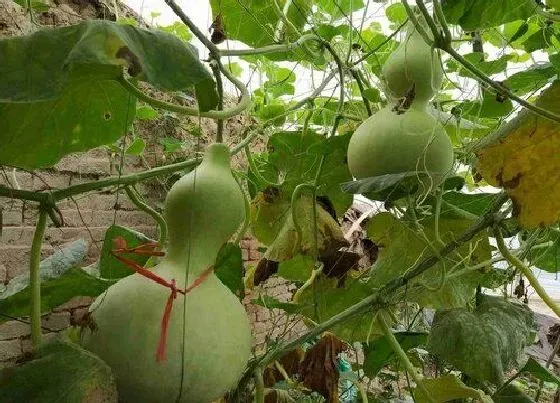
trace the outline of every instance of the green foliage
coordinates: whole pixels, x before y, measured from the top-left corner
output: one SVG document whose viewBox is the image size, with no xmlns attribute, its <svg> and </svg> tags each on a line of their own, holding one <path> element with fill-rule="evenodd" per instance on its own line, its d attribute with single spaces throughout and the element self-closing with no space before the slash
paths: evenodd
<svg viewBox="0 0 560 403">
<path fill-rule="evenodd" d="M 5 61 L 0 66 L 0 74 L 3 78 L 0 84 L 0 113 L 2 117 L 0 163 L 28 168 L 51 166 L 63 156 L 71 152 L 84 151 L 97 146 L 114 142 L 125 133 L 134 118 L 136 100 L 117 81 L 122 74 L 123 65 L 127 66 L 129 75 L 165 90 L 187 90 L 195 86 L 201 110 L 208 110 L 215 106 L 217 99 L 212 78 L 200 62 L 194 48 L 163 32 L 151 32 L 134 27 L 100 20 L 88 20 L 77 25 L 38 31 L 28 36 L 0 40 L 0 58 Z"/>
<path fill-rule="evenodd" d="M 442 0 L 442 7 L 448 23 L 460 25 L 465 31 L 474 31 L 478 29 L 498 26 L 505 23 L 517 20 L 526 20 L 534 14 L 536 6 L 533 0 L 503 0 L 496 2 L 491 2 L 484 0 Z"/>
<path fill-rule="evenodd" d="M 465 308 L 459 308 L 441 311 L 436 313 L 428 341 L 428 350 L 443 360 L 477 380 L 491 382 L 497 385 L 502 385 L 504 374 L 511 366 L 516 365 L 525 346 L 532 342 L 534 321 L 533 314 L 528 307 L 518 304 L 508 302 L 499 297 L 482 296 L 482 302 L 472 312 Z"/>
<path fill-rule="evenodd" d="M 106 230 L 104 240 L 98 265 L 101 277 L 108 279 L 118 279 L 133 274 L 134 270 L 117 259 L 111 252 L 118 247 L 115 244 L 115 239 L 119 238 L 123 238 L 126 242 L 128 248 L 133 248 L 146 243 L 155 242 L 143 234 L 131 229 L 117 225 L 113 225 Z M 122 256 L 135 262 L 140 266 L 144 266 L 150 257 L 133 253 L 123 253 Z"/>
<path fill-rule="evenodd" d="M 427 390 L 430 392 L 431 398 L 438 402 L 448 402 L 448 401 L 473 399 L 476 401 L 486 403 L 492 403 L 493 401 L 489 396 L 485 395 L 483 391 L 472 388 L 467 386 L 455 376 L 451 374 L 447 374 L 435 379 L 424 379 L 423 382 Z M 419 403 L 427 403 L 433 401 L 426 396 L 420 388 L 416 387 L 414 391 L 416 400 Z"/>
<path fill-rule="evenodd" d="M 42 346 L 35 352 L 30 360 L 15 367 L 3 369 L 0 373 L 0 402 L 13 403 L 25 401 L 30 403 L 49 402 L 72 403 L 90 401 L 101 401 L 109 403 L 117 402 L 117 392 L 114 378 L 110 369 L 101 359 L 72 343 L 64 341 L 55 341 Z"/>
<path fill-rule="evenodd" d="M 56 307 L 64 303 L 77 296 L 84 296 L 97 297 L 115 282 L 111 280 L 101 279 L 93 276 L 78 268 L 72 268 L 56 278 L 52 278 L 42 282 L 41 287 L 41 313 L 46 313 L 51 311 Z M 0 300 L 0 311 L 4 315 L 0 317 L 0 323 L 12 318 L 29 315 L 31 303 L 31 287 L 27 287 L 6 298 Z"/>
<path fill-rule="evenodd" d="M 228 242 L 220 250 L 216 258 L 215 269 L 215 274 L 231 291 L 241 299 L 244 297 L 244 285 L 243 280 L 244 270 L 241 250 L 239 246 Z"/>
<path fill-rule="evenodd" d="M 407 289 L 390 296 L 395 301 L 405 299 L 416 302 L 423 306 L 441 308 L 462 307 L 471 300 L 484 271 L 480 270 L 475 271 L 469 270 L 469 266 L 490 259 L 490 248 L 488 238 L 485 232 L 481 232 L 471 241 L 463 245 L 454 253 L 447 257 L 410 282 Z M 435 234 L 433 217 L 429 217 L 421 221 L 422 232 L 388 213 L 378 213 L 369 223 L 367 229 L 368 237 L 376 244 L 383 247 L 370 273 L 369 285 L 375 290 L 391 280 L 403 274 L 424 258 L 434 255 L 433 247 L 439 249 Z M 439 221 L 439 234 L 444 243 L 451 241 L 472 225 L 473 221 L 466 219 L 451 219 L 446 218 Z M 445 276 L 443 284 L 441 277 L 443 272 Z"/>
<path fill-rule="evenodd" d="M 535 401 L 528 396 L 516 386 L 511 384 L 507 384 L 504 388 L 499 389 L 492 397 L 493 403 L 535 403 Z"/>
<path fill-rule="evenodd" d="M 386 336 L 381 336 L 381 337 L 363 345 L 364 351 L 364 361 L 363 366 L 364 374 L 371 379 L 377 376 L 377 375 L 381 369 L 395 359 L 395 354 Z M 409 350 L 425 344 L 427 339 L 428 334 L 421 332 L 397 332 L 393 334 L 405 352 Z"/>
</svg>

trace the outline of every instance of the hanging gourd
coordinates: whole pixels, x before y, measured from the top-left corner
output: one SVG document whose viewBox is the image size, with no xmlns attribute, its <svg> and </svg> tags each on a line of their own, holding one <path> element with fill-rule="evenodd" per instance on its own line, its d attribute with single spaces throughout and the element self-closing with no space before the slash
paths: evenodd
<svg viewBox="0 0 560 403">
<path fill-rule="evenodd" d="M 410 172 L 416 172 L 420 181 L 430 188 L 438 185 L 453 169 L 453 150 L 452 145 L 443 127 L 427 111 L 428 102 L 439 88 L 442 80 L 442 70 L 438 56 L 417 31 L 412 23 L 409 23 L 407 32 L 403 41 L 387 60 L 382 69 L 382 80 L 385 84 L 389 104 L 367 119 L 355 130 L 350 141 L 347 153 L 349 168 L 355 178 L 360 179 L 377 176 Z"/>
<path fill-rule="evenodd" d="M 222 144 L 213 144 L 207 149 L 201 165 L 175 183 L 166 197 L 164 214 L 169 227 L 168 248 L 163 260 L 145 275 L 137 273 L 120 280 L 96 300 L 90 310 L 96 330 L 84 330 L 83 343 L 86 348 L 98 355 L 112 368 L 116 377 L 120 402 L 192 402 L 209 403 L 221 397 L 238 382 L 245 368 L 251 352 L 251 332 L 246 312 L 236 296 L 213 274 L 212 268 L 219 250 L 238 228 L 244 218 L 245 212 L 243 195 L 231 172 L 229 148 Z M 155 276 L 157 282 L 145 276 Z"/>
</svg>

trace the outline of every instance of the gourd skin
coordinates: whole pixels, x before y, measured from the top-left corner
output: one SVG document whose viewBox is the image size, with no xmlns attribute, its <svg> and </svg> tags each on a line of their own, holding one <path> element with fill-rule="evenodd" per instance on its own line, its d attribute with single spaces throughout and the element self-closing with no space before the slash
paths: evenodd
<svg viewBox="0 0 560 403">
<path fill-rule="evenodd" d="M 440 88 L 443 77 L 443 73 L 439 59 L 432 49 L 424 40 L 415 28 L 413 22 L 407 23 L 407 33 L 405 38 L 394 52 L 393 51 L 384 64 L 381 73 L 386 88 L 386 92 L 390 99 L 398 99 L 406 96 L 410 88 L 414 85 L 414 99 L 420 102 L 426 102 L 432 98 L 435 92 Z"/>
<path fill-rule="evenodd" d="M 376 176 L 409 172 L 432 172 L 437 174 L 432 176 L 432 184 L 436 185 L 451 171 L 453 164 L 453 150 L 452 145 L 443 127 L 432 117 L 425 110 L 424 104 L 414 104 L 409 109 L 400 114 L 393 110 L 393 105 L 388 105 L 364 121 L 356 130 L 350 139 L 347 156 L 350 171 L 355 178 L 359 179 Z"/>
<path fill-rule="evenodd" d="M 165 361 L 156 363 L 156 352 L 161 330 L 160 326 L 164 309 L 170 290 L 136 273 L 119 281 L 98 298 L 90 308 L 98 330 L 84 332 L 83 343 L 85 347 L 102 358 L 113 370 L 116 376 L 120 402 L 176 402 L 207 403 L 219 398 L 235 385 L 241 376 L 251 353 L 251 335 L 249 322 L 243 307 L 237 298 L 212 272 L 202 283 L 185 296 L 179 294 L 174 302 L 168 329 Z M 152 269 L 154 273 L 167 280 L 176 279 L 178 288 L 185 287 L 185 275 L 189 266 L 188 285 L 215 262 L 219 249 L 231 237 L 242 221 L 245 214 L 243 196 L 231 172 L 229 151 L 225 145 L 216 144 L 209 147 L 200 166 L 195 171 L 184 176 L 172 187 L 166 199 L 165 215 L 169 228 L 168 250 L 163 261 Z M 182 380 L 181 398 L 178 400 Z"/>
</svg>

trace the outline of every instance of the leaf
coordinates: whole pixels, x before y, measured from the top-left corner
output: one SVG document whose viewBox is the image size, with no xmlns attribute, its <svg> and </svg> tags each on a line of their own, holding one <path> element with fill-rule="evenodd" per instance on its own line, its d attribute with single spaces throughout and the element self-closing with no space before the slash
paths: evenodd
<svg viewBox="0 0 560 403">
<path fill-rule="evenodd" d="M 471 241 L 463 245 L 444 259 L 446 270 L 445 282 L 441 286 L 442 262 L 438 263 L 416 278 L 409 281 L 406 291 L 394 293 L 391 299 L 398 300 L 406 295 L 407 300 L 416 302 L 422 306 L 435 307 L 462 307 L 473 298 L 475 290 L 485 270 L 475 271 L 464 271 L 468 266 L 483 262 L 490 258 L 490 247 L 487 233 L 483 231 L 475 236 Z M 368 238 L 381 248 L 377 260 L 370 270 L 369 285 L 374 289 L 378 289 L 393 279 L 401 276 L 416 264 L 434 253 L 427 243 L 427 239 L 436 246 L 433 216 L 420 221 L 424 231 L 423 235 L 389 213 L 385 212 L 375 215 L 369 223 L 367 229 Z M 439 221 L 439 230 L 441 239 L 445 243 L 453 241 L 464 231 L 471 227 L 475 220 L 463 219 L 453 219 L 441 217 Z M 430 290 L 420 284 L 426 284 L 431 288 L 439 288 L 436 290 Z"/>
<path fill-rule="evenodd" d="M 443 203 L 441 209 L 441 215 L 444 216 L 458 217 L 453 213 L 459 210 L 478 216 L 484 215 L 491 205 L 496 195 L 492 193 L 463 193 L 454 191 L 444 193 L 442 197 Z"/>
<path fill-rule="evenodd" d="M 507 62 L 513 58 L 513 55 L 509 54 L 502 55 L 498 59 L 494 60 L 485 60 L 483 53 L 477 52 L 467 54 L 463 57 L 473 64 L 480 70 L 489 76 L 500 73 L 506 70 L 507 66 Z M 465 68 L 461 68 L 459 71 L 459 76 L 470 77 L 476 77 L 470 71 Z"/>
<path fill-rule="evenodd" d="M 373 88 L 368 88 L 364 89 L 363 94 L 364 97 L 371 102 L 381 102 L 380 91 L 376 88 L 371 87 Z"/>
<path fill-rule="evenodd" d="M 323 136 L 308 130 L 307 134 L 303 137 L 299 131 L 279 131 L 270 136 L 267 145 L 267 154 L 254 156 L 260 160 L 259 171 L 266 173 L 266 178 L 281 185 L 278 191 L 280 195 L 278 201 L 282 200 L 287 203 L 298 184 L 308 182 L 314 182 L 321 160 L 324 156 L 321 175 L 318 183 L 317 196 L 326 196 L 333 205 L 337 216 L 342 216 L 352 202 L 352 196 L 344 193 L 340 189 L 340 183 L 351 180 L 352 176 L 349 171 L 346 159 L 346 152 L 351 135 L 339 135 L 327 139 Z M 257 191 L 266 191 L 270 185 L 265 183 L 257 183 Z"/>
<path fill-rule="evenodd" d="M 55 402 L 66 403 L 102 401 L 108 403 L 117 403 L 117 393 L 115 380 L 109 367 L 98 357 L 70 342 L 55 341 L 41 346 L 34 354 L 31 360 L 17 366 L 4 369 L 0 372 L 0 402 Z"/>
<path fill-rule="evenodd" d="M 479 29 L 492 27 L 501 25 L 505 23 L 517 20 L 526 20 L 530 17 L 535 14 L 537 7 L 533 0 L 502 0 L 498 1 L 476 0 L 443 0 L 442 5 L 443 11 L 448 23 L 460 25 L 465 31 L 474 31 Z"/>
<path fill-rule="evenodd" d="M 560 378 L 559 378 L 533 358 L 529 356 L 529 358 L 523 367 L 519 372 L 527 372 L 531 374 L 536 378 L 544 382 L 554 383 L 558 386 L 560 386 Z"/>
<path fill-rule="evenodd" d="M 526 52 L 530 53 L 541 49 L 545 49 L 551 46 L 551 39 L 554 32 L 553 27 L 545 27 L 528 37 L 523 43 L 524 48 Z"/>
<path fill-rule="evenodd" d="M 117 225 L 113 225 L 106 230 L 99 262 L 100 276 L 107 279 L 119 279 L 135 273 L 134 270 L 115 258 L 110 252 L 116 248 L 114 241 L 117 238 L 123 238 L 126 242 L 128 248 L 133 248 L 146 243 L 155 241 L 147 237 L 143 234 L 131 229 Z M 150 256 L 145 256 L 132 253 L 124 253 L 122 256 L 134 261 L 141 266 L 145 265 Z"/>
<path fill-rule="evenodd" d="M 82 239 L 78 239 L 60 249 L 56 250 L 53 254 L 40 262 L 39 273 L 41 282 L 51 279 L 55 279 L 81 263 L 86 256 L 88 249 L 88 244 Z M 21 291 L 29 285 L 29 272 L 12 278 L 8 283 L 5 288 L 0 294 L 0 300 L 11 296 Z"/>
<path fill-rule="evenodd" d="M 524 347 L 532 342 L 534 322 L 533 314 L 527 306 L 508 302 L 501 297 L 483 296 L 482 303 L 471 313 L 465 308 L 461 308 L 439 311 L 435 315 L 428 341 L 427 350 L 478 381 L 488 381 L 498 385 L 502 385 L 504 373 L 512 366 L 516 365 Z"/>
<path fill-rule="evenodd" d="M 163 146 L 164 150 L 164 152 L 169 153 L 171 153 L 176 152 L 180 150 L 184 147 L 184 143 L 181 141 L 172 137 L 164 137 L 159 140 L 159 141 L 162 146 Z"/>
<path fill-rule="evenodd" d="M 527 258 L 532 264 L 542 270 L 552 273 L 556 273 L 560 271 L 560 230 L 553 228 L 548 228 L 542 232 L 542 236 L 539 237 L 536 243 L 539 244 L 545 244 L 546 246 L 542 248 L 536 248 L 529 250 Z"/>
<path fill-rule="evenodd" d="M 289 314 L 294 314 L 299 313 L 299 305 L 292 303 L 282 302 L 275 298 L 267 295 L 260 295 L 258 298 L 250 300 L 253 304 L 262 306 L 268 309 L 279 309 Z"/>
<path fill-rule="evenodd" d="M 31 0 L 30 4 L 33 11 L 33 12 L 42 13 L 49 11 L 50 6 L 47 4 L 41 1 L 35 0 Z M 16 3 L 22 7 L 26 9 L 27 9 L 28 5 L 29 4 L 27 0 L 12 0 Z"/>
<path fill-rule="evenodd" d="M 77 296 L 86 296 L 97 297 L 116 281 L 97 278 L 88 274 L 83 269 L 73 268 L 58 277 L 49 279 L 41 283 L 41 313 L 46 313 L 58 306 Z M 30 311 L 31 297 L 31 292 L 29 286 L 6 298 L 0 300 L 0 310 L 5 316 L 0 316 L 0 323 L 4 322 L 11 317 L 17 317 L 28 316 Z"/>
<path fill-rule="evenodd" d="M 364 4 L 362 0 L 316 0 L 315 3 L 319 8 L 330 15 L 333 20 L 343 17 L 363 8 Z"/>
<path fill-rule="evenodd" d="M 145 141 L 141 138 L 140 137 L 136 137 L 133 141 L 127 148 L 125 152 L 129 155 L 133 155 L 136 156 L 141 155 L 144 151 L 146 145 Z"/>
<path fill-rule="evenodd" d="M 321 323 L 329 319 L 365 298 L 371 295 L 371 290 L 368 285 L 357 279 L 348 279 L 343 286 L 340 286 L 337 280 L 328 278 L 323 275 L 319 275 L 315 280 L 312 287 L 307 288 L 301 295 L 299 302 L 297 313 L 305 316 L 317 323 Z M 355 316 L 346 321 L 331 328 L 333 333 L 346 342 L 364 341 L 373 338 L 382 334 L 382 330 L 378 328 L 374 315 L 368 312 L 361 315 Z"/>
<path fill-rule="evenodd" d="M 264 254 L 264 258 L 272 261 L 279 262 L 290 260 L 300 253 L 309 255 L 312 254 L 316 246 L 319 256 L 331 254 L 337 251 L 343 246 L 347 246 L 349 242 L 345 239 L 339 224 L 333 218 L 320 204 L 316 203 L 316 227 L 314 226 L 315 222 L 313 215 L 313 202 L 310 196 L 301 196 L 299 200 L 295 204 L 296 211 L 295 215 L 300 226 L 301 232 L 301 238 L 300 240 L 297 232 L 293 217 L 292 208 L 287 205 L 286 214 L 280 214 L 275 219 L 284 219 L 283 223 L 276 236 Z M 317 245 L 315 243 L 315 234 L 317 238 Z M 270 216 L 271 220 L 275 218 Z M 266 218 L 260 217 L 261 220 Z"/>
<path fill-rule="evenodd" d="M 242 299 L 244 296 L 244 285 L 243 278 L 244 272 L 242 255 L 240 247 L 232 243 L 227 243 L 222 246 L 219 252 L 214 266 L 216 275 L 220 280 L 225 285 L 237 296 Z"/>
<path fill-rule="evenodd" d="M 534 403 L 535 401 L 514 385 L 508 384 L 503 388 L 498 390 L 492 397 L 493 403 Z"/>
<path fill-rule="evenodd" d="M 514 74 L 508 77 L 503 83 L 505 85 L 518 95 L 535 91 L 545 86 L 550 79 L 558 74 L 558 71 L 548 63 L 543 65 L 538 65 L 534 67 Z"/>
<path fill-rule="evenodd" d="M 282 104 L 273 104 L 269 105 L 263 106 L 256 111 L 256 116 L 263 121 L 272 120 L 275 126 L 281 126 L 285 123 L 286 119 L 285 113 L 286 111 L 286 106 Z"/>
<path fill-rule="evenodd" d="M 363 343 L 364 355 L 363 370 L 365 375 L 371 379 L 375 378 L 381 369 L 395 358 L 395 354 L 386 336 L 381 336 L 381 337 L 369 343 Z M 405 352 L 409 350 L 425 344 L 427 339 L 427 333 L 417 332 L 396 332 L 393 334 Z"/>
<path fill-rule="evenodd" d="M 415 193 L 419 186 L 419 180 L 418 182 L 419 172 L 405 172 L 397 174 L 389 174 L 360 179 L 348 182 L 342 183 L 340 188 L 345 192 L 353 194 L 362 194 L 372 200 L 387 201 L 392 201 L 397 200 L 411 194 Z"/>
<path fill-rule="evenodd" d="M 206 111 L 217 104 L 217 96 L 212 77 L 199 60 L 195 48 L 182 42 L 174 36 L 158 31 L 151 31 L 103 20 L 87 20 L 77 25 L 40 30 L 28 36 L 0 40 L 0 58 L 4 61 L 0 66 L 0 113 L 3 117 L 0 129 L 0 163 L 28 168 L 35 168 L 54 165 L 62 156 L 72 152 L 84 151 L 97 146 L 114 142 L 126 132 L 134 117 L 136 99 L 118 83 L 123 67 L 127 67 L 130 75 L 163 90 L 180 91 L 194 87 L 198 94 L 199 108 Z"/>
<path fill-rule="evenodd" d="M 338 355 L 347 349 L 348 345 L 331 333 L 325 332 L 321 337 L 319 341 L 305 352 L 305 356 L 302 362 L 300 371 L 303 385 L 308 388 L 318 393 L 322 396 L 329 402 L 334 402 L 338 401 L 339 391 L 339 374 L 337 367 Z"/>
<path fill-rule="evenodd" d="M 397 24 L 402 24 L 408 19 L 405 7 L 400 3 L 396 3 L 389 6 L 385 11 L 387 17 L 390 22 Z"/>
<path fill-rule="evenodd" d="M 269 1 L 253 0 L 245 0 L 241 3 L 237 0 L 210 0 L 213 21 L 219 14 L 222 18 L 224 27 L 228 39 L 234 40 L 238 40 L 252 47 L 260 47 L 271 44 L 275 42 L 274 35 L 275 30 L 280 20 L 274 8 L 273 3 Z M 297 5 L 293 4 L 289 8 L 286 16 L 291 23 L 298 29 L 302 29 L 305 23 L 307 18 L 311 13 L 311 0 L 298 0 Z M 288 30 L 284 40 L 297 40 L 296 34 Z M 283 7 L 284 1 L 278 1 L 280 7 Z"/>
<path fill-rule="evenodd" d="M 435 402 L 446 402 L 467 399 L 473 399 L 476 401 L 486 403 L 493 403 L 492 399 L 481 390 L 472 388 L 467 386 L 455 376 L 450 374 L 447 374 L 435 379 L 424 378 L 423 381 L 424 385 Z M 417 403 L 429 403 L 431 401 L 423 392 L 419 387 L 414 387 L 414 395 Z"/>
<path fill-rule="evenodd" d="M 278 274 L 279 276 L 291 281 L 299 281 L 304 282 L 309 278 L 314 267 L 314 262 L 312 257 L 299 254 L 292 259 L 280 262 L 278 270 Z"/>
<path fill-rule="evenodd" d="M 560 160 L 554 151 L 560 149 L 560 125 L 523 109 L 517 117 L 504 125 L 492 136 L 480 145 L 476 151 L 478 159 L 476 169 L 490 185 L 504 187 L 514 204 L 514 215 L 525 228 L 533 228 L 550 225 L 560 219 L 560 189 L 557 185 L 557 174 L 560 170 Z M 537 106 L 560 114 L 560 81 L 555 81 L 552 86 L 545 90 L 536 102 Z"/>
<path fill-rule="evenodd" d="M 507 99 L 503 100 L 499 100 L 497 94 L 483 89 L 483 96 L 482 101 L 465 101 L 459 104 L 460 107 L 464 115 L 479 118 L 499 118 L 506 115 L 513 110 L 513 106 L 511 100 Z"/>
<path fill-rule="evenodd" d="M 174 35 L 183 41 L 187 42 L 191 40 L 193 36 L 188 27 L 183 23 L 179 21 L 175 21 L 174 23 L 166 26 L 158 26 L 157 28 L 160 30 Z"/>
<path fill-rule="evenodd" d="M 149 121 L 154 120 L 158 118 L 159 114 L 155 109 L 148 105 L 144 105 L 142 106 L 138 106 L 136 109 L 136 118 L 142 120 L 147 120 Z"/>
</svg>

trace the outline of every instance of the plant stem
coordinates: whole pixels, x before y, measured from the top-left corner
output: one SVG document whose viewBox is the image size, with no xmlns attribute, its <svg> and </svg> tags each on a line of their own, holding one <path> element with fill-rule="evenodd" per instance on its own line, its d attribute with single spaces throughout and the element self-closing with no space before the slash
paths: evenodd
<svg viewBox="0 0 560 403">
<path fill-rule="evenodd" d="M 254 55 L 258 55 L 272 53 L 287 52 L 292 51 L 303 45 L 308 42 L 313 41 L 319 42 L 322 40 L 315 35 L 307 34 L 300 37 L 297 41 L 284 44 L 278 44 L 265 46 L 261 48 L 241 49 L 220 49 L 219 52 L 220 56 L 235 56 Z"/>
<path fill-rule="evenodd" d="M 344 66 L 342 61 L 338 55 L 333 49 L 329 43 L 324 43 L 325 49 L 330 53 L 334 60 L 337 65 L 339 76 L 339 98 L 337 112 L 333 126 L 330 133 L 330 137 L 335 135 L 343 112 L 344 102 Z"/>
<path fill-rule="evenodd" d="M 302 286 L 294 293 L 292 300 L 295 303 L 299 303 L 299 299 L 305 290 L 311 286 L 314 282 L 317 276 L 323 271 L 324 265 L 321 263 L 319 267 L 312 270 L 311 274 L 310 276 Z"/>
<path fill-rule="evenodd" d="M 361 78 L 357 72 L 357 71 L 352 68 L 349 71 L 355 80 L 358 86 L 362 99 L 363 102 L 367 112 L 368 116 L 372 116 L 372 112 L 370 104 L 368 99 L 365 97 L 364 92 L 364 87 Z"/>
<path fill-rule="evenodd" d="M 264 389 L 265 389 L 263 377 L 263 372 L 261 367 L 257 367 L 254 372 L 255 376 L 255 403 L 264 403 L 264 397 L 265 399 L 264 393 Z"/>
<path fill-rule="evenodd" d="M 201 111 L 197 108 L 173 104 L 171 103 L 156 99 L 146 94 L 124 77 L 120 77 L 118 81 L 125 89 L 141 100 L 154 107 L 191 116 L 196 116 L 215 119 L 227 119 L 239 114 L 249 107 L 251 103 L 250 95 L 246 86 L 232 75 L 227 69 L 224 68 L 219 70 L 241 91 L 241 98 L 238 104 L 230 109 L 220 110 Z M 221 67 L 221 62 L 217 64 Z"/>
<path fill-rule="evenodd" d="M 398 360 L 402 363 L 406 371 L 412 378 L 415 382 L 417 386 L 423 393 L 428 400 L 435 403 L 435 401 L 423 382 L 422 377 L 418 373 L 409 359 L 406 353 L 402 348 L 389 327 L 384 317 L 385 311 L 381 310 L 377 316 L 377 320 L 391 348 L 396 355 Z"/>
<path fill-rule="evenodd" d="M 408 17 L 403 23 L 382 42 L 377 46 L 363 55 L 357 60 L 351 63 L 352 66 L 355 66 L 365 60 L 370 56 L 374 54 L 380 49 L 384 46 L 396 36 L 408 22 Z"/>
<path fill-rule="evenodd" d="M 311 95 L 299 101 L 290 107 L 289 106 L 288 111 L 294 111 L 300 108 L 305 105 L 308 101 L 312 100 L 321 94 L 321 92 L 325 89 L 328 84 L 334 77 L 337 73 L 338 69 L 334 69 L 327 75 L 323 81 L 311 94 Z"/>
<path fill-rule="evenodd" d="M 168 231 L 167 224 L 162 214 L 158 212 L 144 201 L 142 200 L 140 195 L 136 189 L 131 185 L 124 187 L 126 193 L 131 200 L 140 210 L 145 212 L 151 216 L 155 220 L 158 225 L 159 232 L 158 237 L 159 248 L 163 249 L 167 241 L 167 237 Z"/>
<path fill-rule="evenodd" d="M 408 3 L 407 0 L 402 0 L 402 3 L 405 8 L 408 18 L 413 24 L 418 32 L 422 37 L 427 44 L 433 47 L 434 43 L 434 42 L 427 33 L 422 25 L 418 20 L 414 12 Z"/>
<path fill-rule="evenodd" d="M 240 242 L 243 238 L 246 232 L 249 227 L 251 221 L 250 202 L 250 198 L 249 196 L 243 187 L 241 179 L 236 175 L 234 173 L 234 177 L 240 189 L 243 194 L 244 202 L 245 214 L 245 218 L 240 229 L 239 229 L 234 242 L 235 245 L 239 245 Z"/>
<path fill-rule="evenodd" d="M 44 206 L 40 206 L 39 215 L 34 234 L 30 254 L 30 277 L 31 307 L 30 315 L 31 323 L 31 339 L 34 348 L 37 348 L 40 344 L 42 340 L 41 317 L 41 286 L 40 273 L 41 247 L 44 234 L 46 228 L 47 212 L 47 208 Z"/>
<path fill-rule="evenodd" d="M 223 110 L 223 84 L 220 70 L 218 66 L 215 61 L 211 61 L 210 65 L 214 75 L 216 83 L 216 87 L 218 95 L 218 99 L 217 110 L 219 111 Z M 216 143 L 223 143 L 223 131 L 224 121 L 221 119 L 217 119 L 216 122 L 217 127 L 216 134 Z"/>
<path fill-rule="evenodd" d="M 498 227 L 494 227 L 493 233 L 497 243 L 498 248 L 502 255 L 508 262 L 522 273 L 528 280 L 531 285 L 547 306 L 560 318 L 560 308 L 545 291 L 529 267 L 524 264 L 520 259 L 511 253 L 505 244 L 503 236 L 500 229 Z"/>
</svg>

